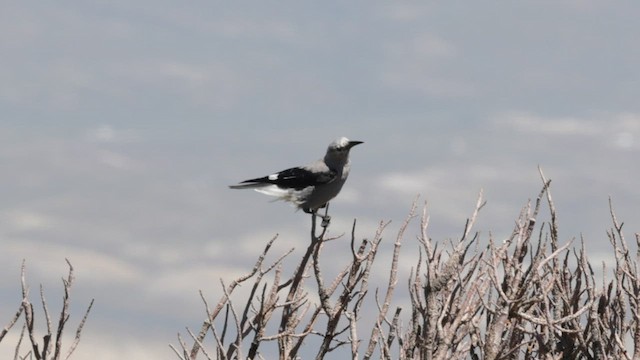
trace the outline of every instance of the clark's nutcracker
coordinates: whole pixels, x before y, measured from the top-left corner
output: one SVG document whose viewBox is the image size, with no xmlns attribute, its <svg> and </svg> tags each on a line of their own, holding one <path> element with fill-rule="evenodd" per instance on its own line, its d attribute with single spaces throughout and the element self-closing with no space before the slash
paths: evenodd
<svg viewBox="0 0 640 360">
<path fill-rule="evenodd" d="M 349 151 L 353 146 L 363 143 L 362 141 L 351 141 L 344 136 L 331 143 L 328 147 L 324 158 L 305 166 L 291 168 L 266 176 L 243 181 L 236 185 L 229 186 L 233 189 L 241 189 L 252 188 L 259 192 L 290 202 L 306 213 L 316 214 L 317 210 L 323 207 L 339 193 L 347 178 L 350 170 Z M 329 217 L 323 217 L 323 226 L 327 224 Z"/>
</svg>

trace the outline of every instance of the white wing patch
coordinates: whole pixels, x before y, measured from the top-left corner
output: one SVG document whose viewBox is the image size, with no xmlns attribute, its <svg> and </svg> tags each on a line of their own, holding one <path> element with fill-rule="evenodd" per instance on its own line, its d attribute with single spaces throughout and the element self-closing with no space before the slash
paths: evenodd
<svg viewBox="0 0 640 360">
<path fill-rule="evenodd" d="M 255 191 L 271 196 L 278 198 L 275 200 L 281 200 L 289 202 L 297 206 L 303 204 L 311 193 L 315 187 L 310 186 L 300 190 L 290 189 L 281 188 L 276 185 L 270 185 L 263 187 L 254 189 Z"/>
</svg>

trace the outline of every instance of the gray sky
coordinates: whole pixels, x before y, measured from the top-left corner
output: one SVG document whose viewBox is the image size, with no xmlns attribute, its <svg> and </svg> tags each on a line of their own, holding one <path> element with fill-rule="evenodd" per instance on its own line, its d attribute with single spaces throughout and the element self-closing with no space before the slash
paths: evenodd
<svg viewBox="0 0 640 360">
<path fill-rule="evenodd" d="M 328 143 L 339 135 L 366 142 L 352 151 L 352 174 L 340 197 L 332 203 L 332 234 L 346 233 L 357 217 L 359 237 L 372 237 L 379 220 L 393 220 L 386 238 L 391 239 L 417 194 L 429 203 L 432 237 L 439 241 L 458 236 L 481 188 L 488 202 L 477 224 L 486 241 L 491 231 L 498 240 L 511 231 L 520 208 L 541 189 L 538 164 L 553 181 L 552 190 L 559 213 L 561 237 L 566 240 L 584 235 L 590 257 L 598 264 L 610 254 L 605 232 L 610 226 L 607 201 L 610 195 L 629 235 L 639 230 L 640 79 L 639 4 L 628 0 L 614 4 L 596 1 L 474 2 L 307 2 L 113 1 L 14 2 L 3 4 L 0 13 L 0 168 L 0 271 L 0 322 L 8 320 L 19 302 L 19 269 L 25 258 L 33 296 L 42 282 L 53 306 L 57 305 L 66 257 L 76 266 L 73 325 L 92 296 L 97 300 L 75 359 L 169 359 L 174 357 L 167 345 L 185 327 L 198 328 L 204 314 L 197 290 L 202 289 L 212 301 L 220 296 L 218 278 L 229 280 L 250 268 L 265 242 L 278 232 L 274 256 L 295 246 L 294 263 L 307 245 L 308 216 L 251 191 L 230 191 L 226 185 L 314 160 L 322 156 Z M 405 251 L 410 257 L 418 229 L 415 224 L 406 236 Z M 4 339 L 0 351 L 6 354 L 12 341 Z M 347 242 L 332 247 L 338 258 Z"/>
</svg>

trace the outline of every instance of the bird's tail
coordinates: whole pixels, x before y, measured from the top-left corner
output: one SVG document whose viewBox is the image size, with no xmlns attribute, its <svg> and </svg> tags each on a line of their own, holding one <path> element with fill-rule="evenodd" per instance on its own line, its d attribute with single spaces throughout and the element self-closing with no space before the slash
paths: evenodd
<svg viewBox="0 0 640 360">
<path fill-rule="evenodd" d="M 241 184 L 231 185 L 228 187 L 231 189 L 256 189 L 264 187 L 271 185 L 272 184 L 264 183 L 239 183 Z"/>
</svg>

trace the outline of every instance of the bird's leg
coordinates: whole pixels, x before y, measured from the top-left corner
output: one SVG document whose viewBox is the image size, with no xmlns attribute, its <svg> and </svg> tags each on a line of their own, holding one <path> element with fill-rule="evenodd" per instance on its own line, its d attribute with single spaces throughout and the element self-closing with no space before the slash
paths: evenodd
<svg viewBox="0 0 640 360">
<path fill-rule="evenodd" d="M 320 208 L 324 207 L 325 209 L 325 214 L 323 215 L 318 214 L 318 209 L 310 210 L 312 209 L 307 208 L 303 208 L 303 212 L 310 214 L 315 217 L 316 216 L 321 217 L 322 219 L 321 226 L 324 228 L 328 227 L 328 226 L 330 222 L 331 218 L 328 214 L 328 204 L 325 204 Z"/>
<path fill-rule="evenodd" d="M 328 227 L 328 226 L 330 222 L 331 217 L 328 215 L 324 215 L 326 216 L 319 215 L 322 217 L 322 221 L 321 226 L 324 228 Z"/>
<path fill-rule="evenodd" d="M 321 226 L 324 228 L 328 227 L 329 224 L 331 219 L 331 216 L 328 215 L 328 203 L 324 205 L 323 204 L 322 208 L 325 208 L 325 214 L 323 215 L 319 215 L 322 217 L 322 221 Z"/>
</svg>

